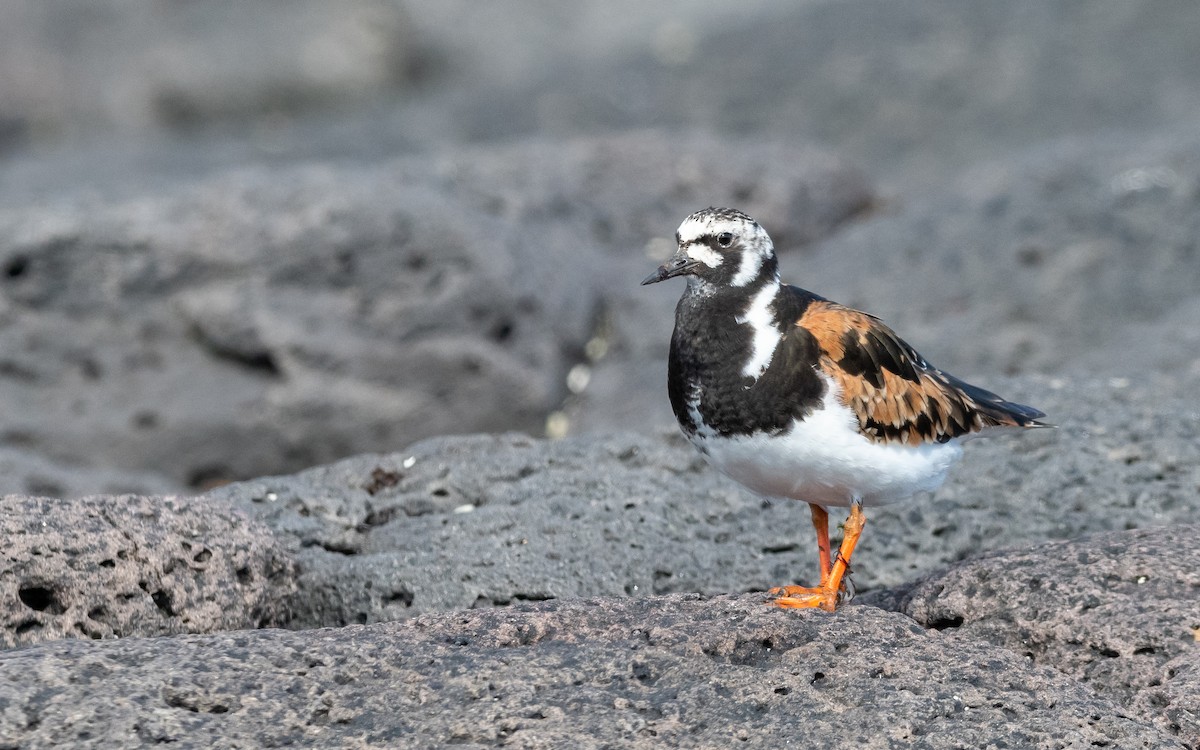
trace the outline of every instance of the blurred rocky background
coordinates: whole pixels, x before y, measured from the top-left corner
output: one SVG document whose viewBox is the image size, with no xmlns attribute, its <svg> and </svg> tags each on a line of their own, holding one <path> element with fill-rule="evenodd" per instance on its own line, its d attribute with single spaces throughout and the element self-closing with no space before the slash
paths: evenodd
<svg viewBox="0 0 1200 750">
<path fill-rule="evenodd" d="M 0 653 L 0 742 L 20 747 L 238 743 L 417 746 L 421 731 L 465 746 L 750 743 L 781 737 L 803 711 L 820 737 L 871 747 L 985 747 L 1199 747 L 1200 581 L 1196 575 L 1200 418 L 1200 5 L 1182 0 L 834 0 L 719 2 L 381 0 L 9 0 L 0 5 L 0 478 L 7 559 L 0 567 L 0 638 L 18 650 Z M 665 358 L 677 288 L 637 286 L 668 253 L 677 222 L 705 205 L 736 205 L 758 218 L 776 239 L 786 280 L 881 316 L 940 367 L 1049 412 L 1055 433 L 972 443 L 962 467 L 935 496 L 873 514 L 854 573 L 868 606 L 842 610 L 844 641 L 815 613 L 760 613 L 753 591 L 810 578 L 814 558 L 805 508 L 755 499 L 711 473 L 677 436 L 665 397 Z M 878 726 L 832 719 L 845 704 L 879 705 Z M 286 671 L 297 685 L 263 684 L 242 662 Z M 355 625 L 368 629 L 286 634 L 258 628 Z M 478 656 L 492 672 L 461 677 Z M 604 685 L 581 699 L 571 685 Z M 133 679 L 127 665 L 155 664 Z"/>
</svg>

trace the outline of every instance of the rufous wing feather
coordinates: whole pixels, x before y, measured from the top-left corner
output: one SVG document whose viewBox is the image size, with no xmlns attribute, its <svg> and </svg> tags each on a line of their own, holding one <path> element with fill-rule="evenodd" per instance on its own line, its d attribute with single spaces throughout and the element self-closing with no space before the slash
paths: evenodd
<svg viewBox="0 0 1200 750">
<path fill-rule="evenodd" d="M 874 442 L 914 445 L 930 442 L 941 442 L 996 426 L 1030 427 L 1043 425 L 1036 420 L 1044 414 L 1033 408 L 1009 402 L 988 391 L 966 383 L 928 364 L 923 357 L 874 316 L 820 299 L 809 304 L 797 323 L 814 337 L 821 353 L 816 367 L 840 386 L 842 402 L 857 415 L 860 432 Z"/>
</svg>

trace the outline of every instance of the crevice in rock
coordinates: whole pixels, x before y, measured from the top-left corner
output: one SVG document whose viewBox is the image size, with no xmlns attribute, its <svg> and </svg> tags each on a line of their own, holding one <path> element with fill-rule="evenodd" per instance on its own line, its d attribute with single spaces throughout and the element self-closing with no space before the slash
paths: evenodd
<svg viewBox="0 0 1200 750">
<path fill-rule="evenodd" d="M 249 349 L 225 345 L 208 335 L 201 326 L 193 325 L 189 332 L 192 339 L 204 350 L 216 359 L 231 363 L 251 371 L 273 379 L 282 378 L 282 372 L 274 355 L 267 348 Z"/>
<path fill-rule="evenodd" d="M 38 584 L 30 584 L 19 587 L 18 596 L 21 602 L 31 609 L 57 615 L 63 613 L 65 609 L 56 592 L 53 588 Z"/>
<path fill-rule="evenodd" d="M 936 617 L 925 625 L 929 629 L 941 631 L 961 627 L 964 623 L 964 619 L 961 615 L 955 614 L 947 614 Z"/>
</svg>

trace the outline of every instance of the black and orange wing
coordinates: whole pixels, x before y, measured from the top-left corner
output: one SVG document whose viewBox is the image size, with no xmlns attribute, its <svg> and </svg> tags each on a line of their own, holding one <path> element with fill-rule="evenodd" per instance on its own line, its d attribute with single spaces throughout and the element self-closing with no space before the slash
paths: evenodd
<svg viewBox="0 0 1200 750">
<path fill-rule="evenodd" d="M 962 381 L 928 364 L 923 357 L 874 316 L 820 298 L 809 303 L 796 323 L 814 337 L 819 350 L 817 368 L 840 386 L 840 400 L 857 415 L 860 432 L 875 442 L 914 445 L 931 442 L 941 442 L 996 426 L 1029 427 L 1044 426 L 1036 420 L 1045 415 L 1036 409 L 1004 400 L 1000 396 Z"/>
</svg>

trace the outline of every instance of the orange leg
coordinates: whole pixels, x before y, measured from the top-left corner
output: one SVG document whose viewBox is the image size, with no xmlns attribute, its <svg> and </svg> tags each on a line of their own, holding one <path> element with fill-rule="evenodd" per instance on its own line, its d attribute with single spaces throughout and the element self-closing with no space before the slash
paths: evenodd
<svg viewBox="0 0 1200 750">
<path fill-rule="evenodd" d="M 832 568 L 828 522 L 828 513 L 823 507 L 815 504 L 810 504 L 810 509 L 813 527 L 816 531 L 820 564 L 820 582 L 823 587 L 827 582 Z"/>
<path fill-rule="evenodd" d="M 828 536 L 828 517 L 824 509 L 817 512 L 819 506 L 812 505 L 813 524 L 817 531 L 822 570 L 821 586 L 817 588 L 808 588 L 797 586 L 787 586 L 771 589 L 770 593 L 778 596 L 772 602 L 777 606 L 788 608 L 799 608 L 818 607 L 832 612 L 836 607 L 843 580 L 849 568 L 850 559 L 861 535 L 866 520 L 859 502 L 851 505 L 850 515 L 844 526 L 843 538 L 835 560 L 830 564 L 830 556 Z"/>
<path fill-rule="evenodd" d="M 829 578 L 832 566 L 828 525 L 829 518 L 827 512 L 822 506 L 810 503 L 811 520 L 817 537 L 820 566 L 820 587 L 812 588 L 795 585 L 787 585 L 770 589 L 769 593 L 777 596 L 794 597 L 817 594 L 821 594 Z"/>
</svg>

